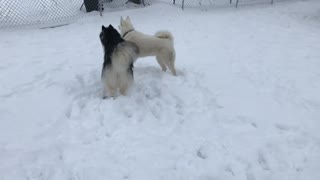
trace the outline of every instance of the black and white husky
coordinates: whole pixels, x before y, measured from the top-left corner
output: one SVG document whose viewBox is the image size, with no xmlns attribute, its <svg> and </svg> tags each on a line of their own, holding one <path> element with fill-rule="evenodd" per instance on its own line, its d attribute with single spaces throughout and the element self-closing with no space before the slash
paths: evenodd
<svg viewBox="0 0 320 180">
<path fill-rule="evenodd" d="M 139 52 L 138 46 L 133 43 L 124 40 L 116 29 L 111 25 L 107 27 L 102 26 L 102 30 L 100 34 L 100 38 L 104 51 L 104 60 L 101 77 L 103 85 L 104 85 L 103 98 L 110 97 L 115 97 L 118 89 L 120 90 L 120 95 L 126 95 L 128 89 L 133 82 L 133 62 L 137 59 Z"/>
</svg>

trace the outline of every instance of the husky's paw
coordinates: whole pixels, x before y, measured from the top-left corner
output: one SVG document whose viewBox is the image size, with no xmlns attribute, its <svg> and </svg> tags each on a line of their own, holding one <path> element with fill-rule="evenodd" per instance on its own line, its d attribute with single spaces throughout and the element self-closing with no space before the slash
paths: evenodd
<svg viewBox="0 0 320 180">
<path fill-rule="evenodd" d="M 113 96 L 103 96 L 102 99 L 111 99 L 115 100 L 117 98 Z"/>
<path fill-rule="evenodd" d="M 163 66 L 165 67 L 161 67 L 162 71 L 166 72 L 167 71 L 167 67 Z"/>
</svg>

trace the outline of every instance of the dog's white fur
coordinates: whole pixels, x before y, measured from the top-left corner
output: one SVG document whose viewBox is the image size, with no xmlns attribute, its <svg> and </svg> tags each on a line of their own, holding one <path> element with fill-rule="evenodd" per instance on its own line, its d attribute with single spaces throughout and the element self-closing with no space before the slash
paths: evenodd
<svg viewBox="0 0 320 180">
<path fill-rule="evenodd" d="M 127 92 L 129 88 L 133 83 L 133 79 L 132 75 L 128 73 L 128 68 L 127 68 L 132 62 L 136 60 L 136 52 L 134 52 L 132 48 L 126 48 L 125 46 L 119 45 L 112 55 L 111 60 L 112 58 L 112 66 L 108 67 L 107 68 L 103 73 L 102 80 L 105 85 L 104 94 L 106 94 L 106 90 L 107 88 L 109 92 L 109 96 L 114 97 L 116 96 L 117 89 L 119 88 L 121 96 L 122 95 L 126 95 Z"/>
<path fill-rule="evenodd" d="M 163 71 L 167 71 L 167 66 L 175 77 L 176 76 L 175 63 L 175 51 L 174 46 L 173 37 L 171 33 L 167 31 L 159 31 L 154 35 L 147 35 L 142 33 L 135 30 L 131 22 L 130 17 L 127 17 L 125 21 L 121 16 L 119 28 L 122 36 L 125 40 L 135 43 L 139 48 L 140 52 L 139 53 L 139 57 L 156 56 L 157 61 L 161 67 Z"/>
</svg>

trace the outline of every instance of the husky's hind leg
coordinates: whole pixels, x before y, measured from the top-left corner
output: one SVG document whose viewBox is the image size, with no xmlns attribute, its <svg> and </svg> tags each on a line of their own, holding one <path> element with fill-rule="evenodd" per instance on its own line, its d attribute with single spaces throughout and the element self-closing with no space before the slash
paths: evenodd
<svg viewBox="0 0 320 180">
<path fill-rule="evenodd" d="M 171 72 L 172 72 L 173 76 L 177 76 L 175 68 L 175 65 L 173 61 L 169 61 L 167 65 Z"/>
<path fill-rule="evenodd" d="M 119 76 L 120 82 L 120 94 L 125 96 L 127 94 L 128 90 L 131 86 L 133 83 L 133 73 L 132 69 L 129 69 L 128 72 L 124 73 Z"/>
<path fill-rule="evenodd" d="M 176 74 L 175 65 L 175 52 L 173 51 L 171 52 L 166 52 L 168 53 L 162 56 L 164 57 L 162 57 L 165 64 L 170 70 L 174 76 L 178 75 Z"/>
<path fill-rule="evenodd" d="M 159 55 L 155 57 L 157 58 L 156 59 L 162 70 L 162 71 L 166 71 L 167 69 L 167 68 L 163 61 L 163 57 L 162 59 Z"/>
</svg>

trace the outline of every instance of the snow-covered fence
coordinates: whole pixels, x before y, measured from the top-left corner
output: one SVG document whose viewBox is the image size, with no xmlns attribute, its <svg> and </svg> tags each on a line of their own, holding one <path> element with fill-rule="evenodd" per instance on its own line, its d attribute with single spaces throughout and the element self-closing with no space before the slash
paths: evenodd
<svg viewBox="0 0 320 180">
<path fill-rule="evenodd" d="M 128 6 L 142 6 L 151 4 L 151 0 L 0 0 L 0 28 L 14 27 L 19 26 L 42 26 L 46 27 L 62 25 L 67 24 L 89 14 L 97 14 L 103 10 L 107 10 L 109 8 L 118 8 Z M 91 11 L 91 13 L 86 12 Z"/>
<path fill-rule="evenodd" d="M 3 28 L 23 26 L 52 27 L 68 24 L 86 15 L 91 14 L 102 15 L 101 11 L 107 11 L 111 9 L 127 7 L 150 5 L 153 2 L 162 1 L 180 7 L 200 7 L 204 8 L 220 6 L 232 6 L 236 7 L 240 4 L 257 3 L 273 3 L 273 0 L 0 0 L 0 29 Z"/>
</svg>

